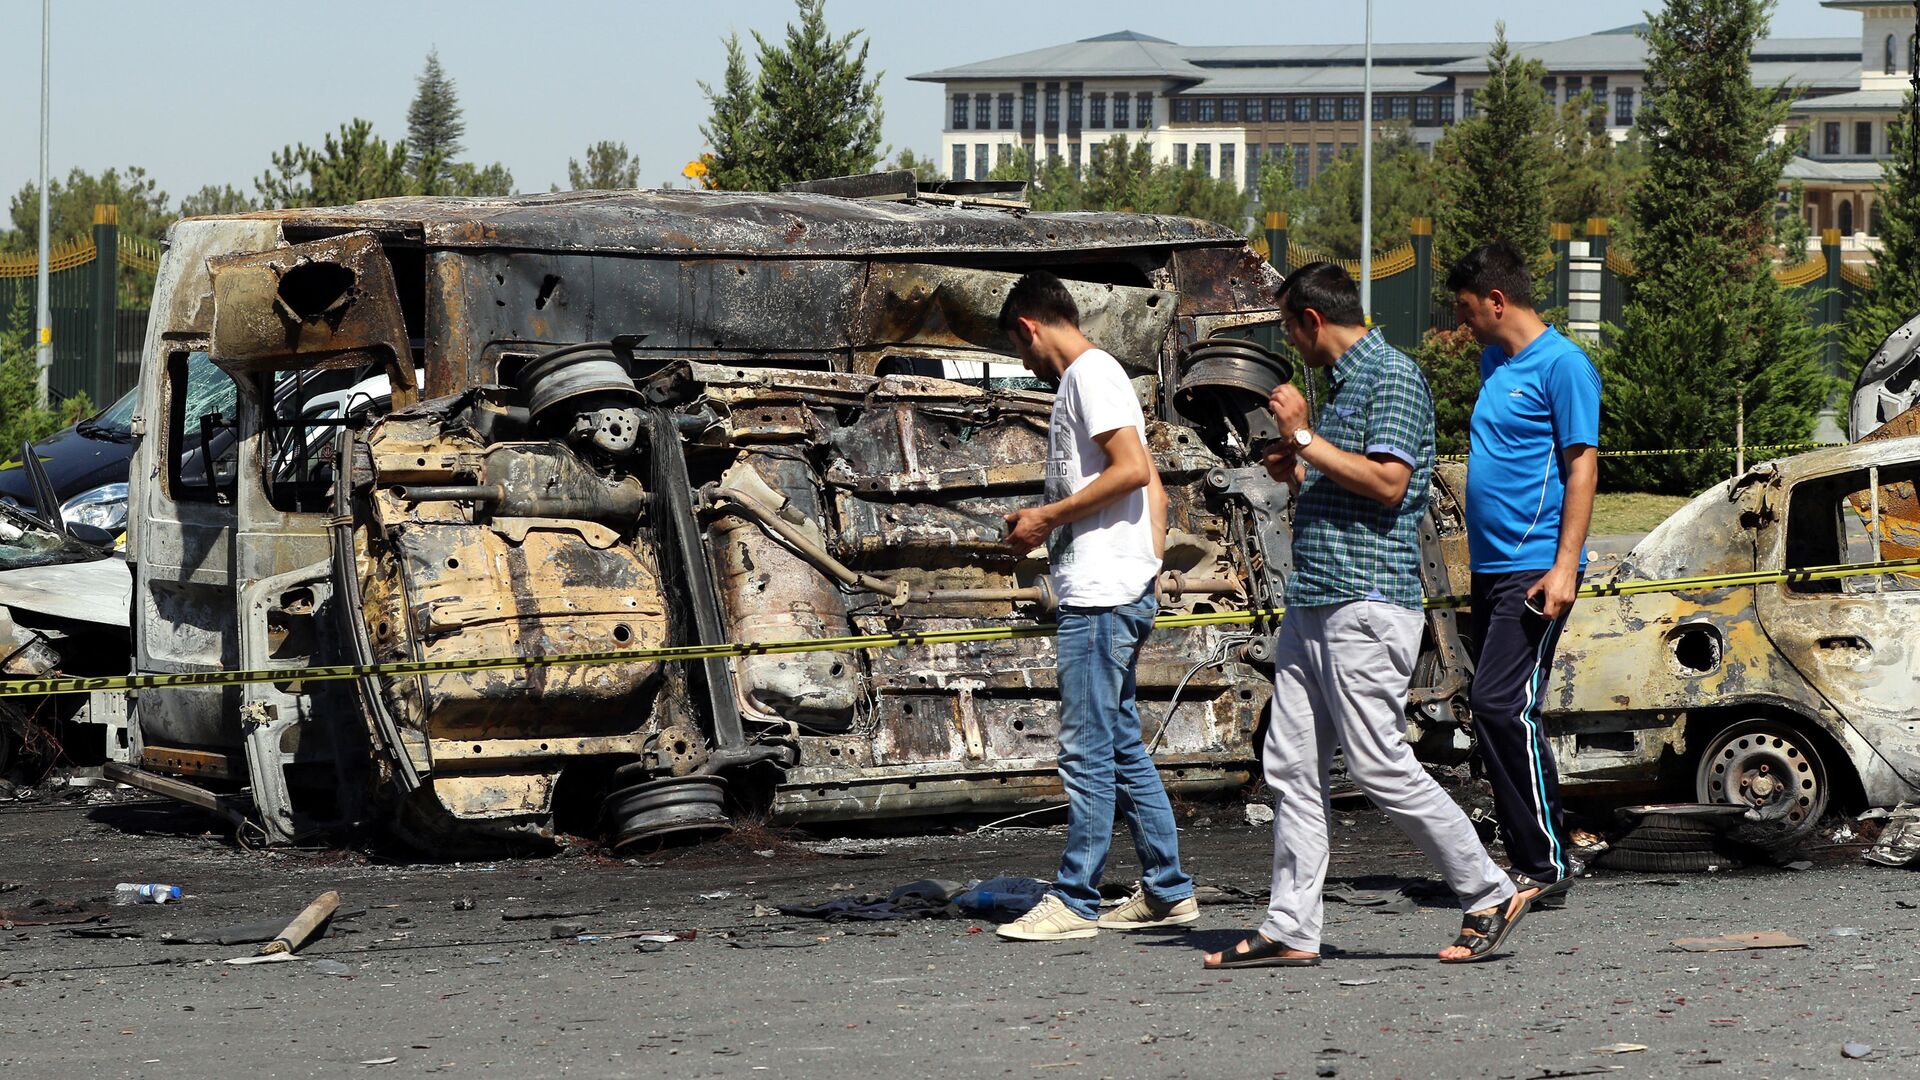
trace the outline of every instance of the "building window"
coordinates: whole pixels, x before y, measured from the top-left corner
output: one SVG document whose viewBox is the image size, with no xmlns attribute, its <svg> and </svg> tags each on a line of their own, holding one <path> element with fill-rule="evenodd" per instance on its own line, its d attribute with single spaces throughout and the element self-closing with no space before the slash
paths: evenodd
<svg viewBox="0 0 1920 1080">
<path fill-rule="evenodd" d="M 1106 127 L 1106 95 L 1102 93 L 1093 93 L 1089 99 L 1089 127 L 1098 129 Z"/>
<path fill-rule="evenodd" d="M 1870 121 L 1856 121 L 1854 129 L 1854 154 L 1860 156 L 1870 156 L 1873 152 L 1872 125 Z"/>
<path fill-rule="evenodd" d="M 1890 34 L 1885 37 L 1884 48 L 1884 75 L 1892 75 L 1896 73 L 1896 42 L 1895 35 Z"/>
<path fill-rule="evenodd" d="M 1129 115 L 1130 95 L 1123 93 L 1114 94 L 1113 102 L 1114 108 L 1114 128 L 1119 129 L 1125 129 L 1130 126 Z"/>
<path fill-rule="evenodd" d="M 1152 125 L 1152 93 L 1138 93 L 1136 97 L 1136 126 L 1140 129 L 1149 129 Z"/>
<path fill-rule="evenodd" d="M 1172 119 L 1177 122 L 1186 122 L 1192 120 L 1194 103 L 1192 99 L 1178 98 L 1173 101 L 1172 110 Z"/>
<path fill-rule="evenodd" d="M 1253 191 L 1257 187 L 1259 176 L 1263 166 L 1260 144 L 1249 144 L 1245 170 L 1244 188 L 1249 191 Z"/>
<path fill-rule="evenodd" d="M 955 180 L 966 180 L 966 146 L 962 144 L 955 144 L 952 148 L 952 161 L 951 178 Z"/>
<path fill-rule="evenodd" d="M 1634 92 L 1632 88 L 1623 86 L 1616 89 L 1614 93 L 1614 125 L 1618 127 L 1631 127 L 1634 121 Z"/>
<path fill-rule="evenodd" d="M 1220 167 L 1219 178 L 1230 182 L 1234 180 L 1236 173 L 1236 146 L 1232 144 L 1222 144 L 1220 150 Z"/>
<path fill-rule="evenodd" d="M 1188 146 L 1184 143 L 1174 143 L 1173 147 L 1174 167 L 1185 170 L 1188 166 Z"/>
<path fill-rule="evenodd" d="M 1582 77 L 1569 75 L 1565 79 L 1565 98 L 1568 103 L 1573 103 L 1582 91 Z"/>
<path fill-rule="evenodd" d="M 1434 123 L 1437 113 L 1435 98 L 1428 96 L 1420 96 L 1414 100 L 1414 118 L 1417 123 L 1424 125 L 1430 125 Z"/>
<path fill-rule="evenodd" d="M 1469 89 L 1462 92 L 1460 113 L 1463 119 L 1470 119 L 1476 115 L 1475 98 L 1475 90 Z"/>
<path fill-rule="evenodd" d="M 1206 123 L 1215 122 L 1217 109 L 1216 104 L 1216 99 L 1204 98 L 1197 101 L 1197 118 L 1199 122 Z"/>
<path fill-rule="evenodd" d="M 1841 125 L 1837 122 L 1826 122 L 1823 126 L 1823 154 L 1829 156 L 1836 156 L 1840 153 L 1841 143 Z"/>
<path fill-rule="evenodd" d="M 1349 96 L 1341 98 L 1340 109 L 1340 120 L 1352 122 L 1361 120 L 1362 106 L 1362 98 L 1354 96 Z"/>
<path fill-rule="evenodd" d="M 1339 151 L 1342 156 L 1354 153 L 1358 148 L 1358 144 L 1354 142 L 1341 142 Z"/>
<path fill-rule="evenodd" d="M 1307 187 L 1310 179 L 1309 166 L 1309 145 L 1305 143 L 1297 143 L 1292 146 L 1293 167 L 1292 171 L 1295 187 L 1303 189 Z"/>
<path fill-rule="evenodd" d="M 1330 122 L 1336 119 L 1337 100 L 1332 97 L 1319 97 L 1316 101 L 1316 117 L 1319 121 Z"/>
<path fill-rule="evenodd" d="M 991 144 L 981 143 L 975 145 L 974 162 L 974 179 L 985 179 L 990 170 L 989 157 Z"/>
<path fill-rule="evenodd" d="M 1387 119 L 1388 98 L 1377 95 L 1373 99 L 1371 120 L 1380 121 Z"/>
<path fill-rule="evenodd" d="M 1546 76 L 1541 79 L 1541 84 L 1550 105 L 1558 102 L 1557 91 L 1557 79 L 1552 76 Z"/>
<path fill-rule="evenodd" d="M 1194 168 L 1210 177 L 1212 174 L 1211 144 L 1201 143 L 1194 147 Z"/>
<path fill-rule="evenodd" d="M 1240 122 L 1241 110 L 1241 99 L 1235 98 L 1221 99 L 1221 118 L 1222 122 L 1235 123 Z"/>
<path fill-rule="evenodd" d="M 1076 88 L 1070 88 L 1068 92 L 1068 125 L 1070 129 L 1076 129 L 1082 126 L 1083 110 L 1083 90 Z"/>
<path fill-rule="evenodd" d="M 1265 119 L 1265 99 L 1257 98 L 1251 98 L 1245 100 L 1245 120 L 1249 123 L 1263 123 Z"/>
<path fill-rule="evenodd" d="M 1604 108 L 1606 104 L 1609 81 L 1607 76 L 1599 75 L 1592 77 L 1589 81 L 1589 86 L 1595 104 Z"/>
<path fill-rule="evenodd" d="M 1854 219 L 1853 202 L 1851 198 L 1847 198 L 1840 201 L 1838 209 L 1838 229 L 1843 236 L 1851 236 L 1854 231 Z"/>
<path fill-rule="evenodd" d="M 1324 171 L 1334 160 L 1335 150 L 1335 144 L 1331 142 L 1319 142 L 1316 148 L 1316 173 Z"/>
<path fill-rule="evenodd" d="M 1284 122 L 1287 118 L 1288 113 L 1287 104 L 1287 99 L 1278 97 L 1268 99 L 1267 112 L 1269 122 L 1276 123 Z"/>
<path fill-rule="evenodd" d="M 1312 99 L 1302 96 L 1293 99 L 1292 117 L 1294 121 L 1303 123 L 1311 121 Z"/>
<path fill-rule="evenodd" d="M 1449 125 L 1455 122 L 1455 102 L 1451 95 L 1439 99 L 1439 117 L 1440 123 Z"/>
<path fill-rule="evenodd" d="M 1404 96 L 1393 96 L 1390 101 L 1390 115 L 1392 119 L 1400 120 L 1409 119 L 1411 107 L 1411 98 Z"/>
<path fill-rule="evenodd" d="M 1036 122 L 1036 91 L 1030 87 L 1022 91 L 1022 123 L 1025 128 L 1032 128 Z"/>
<path fill-rule="evenodd" d="M 1058 128 L 1060 117 L 1060 95 L 1057 88 L 1048 88 L 1045 92 L 1045 104 L 1044 123 L 1050 131 Z"/>
<path fill-rule="evenodd" d="M 1082 155 L 1082 144 L 1076 140 L 1068 143 L 1068 160 L 1073 176 L 1077 179 L 1081 177 Z"/>
<path fill-rule="evenodd" d="M 974 97 L 974 127 L 979 130 L 988 130 L 991 126 L 992 96 L 988 94 L 979 94 Z"/>
<path fill-rule="evenodd" d="M 1014 114 L 1013 95 L 1009 93 L 1003 93 L 998 96 L 998 128 L 1003 129 L 1012 129 L 1014 122 Z"/>
<path fill-rule="evenodd" d="M 968 102 L 968 95 L 954 95 L 951 122 L 951 128 L 957 130 L 963 130 L 967 128 Z"/>
</svg>

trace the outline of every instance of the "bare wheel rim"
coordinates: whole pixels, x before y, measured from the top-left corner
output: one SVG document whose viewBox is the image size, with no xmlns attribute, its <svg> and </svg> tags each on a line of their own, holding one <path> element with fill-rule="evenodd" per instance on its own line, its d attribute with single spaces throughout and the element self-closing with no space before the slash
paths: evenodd
<svg viewBox="0 0 1920 1080">
<path fill-rule="evenodd" d="M 1732 726 L 1714 738 L 1701 759 L 1697 775 L 1697 795 L 1702 802 L 1750 806 L 1760 819 L 1797 830 L 1812 827 L 1826 807 L 1830 790 L 1829 776 L 1817 751 L 1806 736 L 1783 725 L 1762 721 L 1751 721 Z"/>
</svg>

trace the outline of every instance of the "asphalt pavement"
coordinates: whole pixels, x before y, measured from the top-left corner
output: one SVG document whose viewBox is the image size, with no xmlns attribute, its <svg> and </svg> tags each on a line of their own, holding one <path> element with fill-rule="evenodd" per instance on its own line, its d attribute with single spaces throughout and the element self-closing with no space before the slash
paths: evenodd
<svg viewBox="0 0 1920 1080">
<path fill-rule="evenodd" d="M 1807 871 L 1760 868 L 1691 875 L 1600 874 L 1578 885 L 1566 910 L 1529 915 L 1505 957 L 1483 965 L 1440 966 L 1432 955 L 1452 938 L 1458 919 L 1427 866 L 1379 812 L 1363 807 L 1336 815 L 1331 881 L 1369 902 L 1411 893 L 1414 903 L 1327 906 L 1328 961 L 1318 969 L 1208 973 L 1199 960 L 1258 924 L 1263 903 L 1232 900 L 1233 888 L 1263 897 L 1270 836 L 1231 805 L 1194 807 L 1182 831 L 1183 857 L 1199 882 L 1227 891 L 1189 932 L 1143 932 L 1052 944 L 1005 944 L 974 919 L 835 924 L 763 914 L 770 906 L 881 892 L 913 879 L 1049 874 L 1062 839 L 1056 831 L 1008 828 L 822 845 L 807 836 L 752 829 L 727 840 L 625 860 L 584 845 L 554 857 L 447 864 L 411 862 L 395 851 L 247 851 L 224 841 L 194 812 L 164 805 L 79 806 L 47 801 L 0 805 L 0 1053 L 6 1076 L 307 1077 L 444 1074 L 525 1077 L 821 1077 L 830 1076 L 1241 1077 L 1920 1076 L 1919 877 L 1859 862 L 1857 848 L 1826 847 Z M 286 964 L 227 966 L 256 946 L 177 944 L 221 926 L 290 916 L 328 888 L 344 896 L 334 933 Z M 63 915 L 39 901 L 89 901 L 121 881 L 179 883 L 189 894 L 179 905 L 89 908 Z M 1779 930 L 1805 946 L 1689 954 L 1669 944 L 1680 937 Z M 1107 878 L 1125 886 L 1136 867 L 1123 833 Z"/>
</svg>

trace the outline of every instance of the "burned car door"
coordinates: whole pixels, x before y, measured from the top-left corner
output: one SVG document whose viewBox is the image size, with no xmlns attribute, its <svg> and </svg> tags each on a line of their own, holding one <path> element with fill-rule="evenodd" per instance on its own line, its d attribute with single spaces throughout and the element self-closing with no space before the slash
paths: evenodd
<svg viewBox="0 0 1920 1080">
<path fill-rule="evenodd" d="M 1767 632 L 1787 659 L 1885 762 L 1910 783 L 1920 782 L 1920 642 L 1913 629 L 1920 624 L 1920 574 L 1900 573 L 1811 581 L 1789 581 L 1759 588 L 1759 608 Z M 1800 479 L 1789 492 L 1784 527 L 1784 566 L 1803 567 L 1920 557 L 1920 501 L 1916 501 L 1916 482 L 1920 482 L 1920 438 L 1876 444 L 1887 449 L 1862 465 Z"/>
</svg>

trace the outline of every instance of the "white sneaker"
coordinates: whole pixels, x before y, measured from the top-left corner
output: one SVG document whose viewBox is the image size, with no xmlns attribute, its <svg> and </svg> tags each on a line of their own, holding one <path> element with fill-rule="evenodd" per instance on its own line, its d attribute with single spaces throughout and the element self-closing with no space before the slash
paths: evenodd
<svg viewBox="0 0 1920 1080">
<path fill-rule="evenodd" d="M 1125 903 L 1098 918 L 1097 926 L 1106 929 L 1129 930 L 1186 925 L 1198 921 L 1199 913 L 1196 899 L 1189 897 L 1166 905 L 1153 900 L 1145 891 L 1143 884 L 1138 883 Z"/>
<path fill-rule="evenodd" d="M 997 927 L 996 934 L 1007 940 L 1038 941 L 1066 940 L 1093 937 L 1098 933 L 1099 923 L 1093 919 L 1084 918 L 1070 908 L 1056 895 L 1048 892 L 1037 905 L 1018 920 Z"/>
</svg>

